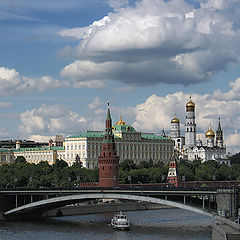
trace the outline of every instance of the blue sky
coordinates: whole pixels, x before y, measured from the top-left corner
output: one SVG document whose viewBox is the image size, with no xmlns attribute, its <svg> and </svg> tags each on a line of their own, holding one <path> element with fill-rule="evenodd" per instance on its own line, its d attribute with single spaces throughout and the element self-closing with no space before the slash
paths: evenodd
<svg viewBox="0 0 240 240">
<path fill-rule="evenodd" d="M 215 129 L 217 125 L 217 118 L 221 117 L 227 146 L 230 152 L 239 152 L 237 143 L 240 139 L 239 115 L 240 99 L 240 48 L 240 24 L 238 20 L 240 12 L 240 2 L 236 0 L 128 0 L 43 0 L 38 2 L 29 0 L 1 0 L 0 5 L 0 107 L 1 139 L 29 138 L 37 140 L 47 139 L 57 134 L 69 135 L 86 130 L 102 130 L 106 109 L 106 102 L 110 101 L 114 121 L 118 121 L 120 112 L 126 121 L 140 131 L 159 133 L 163 127 L 168 132 L 170 128 L 170 120 L 176 114 L 180 118 L 184 134 L 185 104 L 191 95 L 196 104 L 196 119 L 198 131 L 198 137 L 204 139 L 204 134 L 210 124 Z"/>
</svg>

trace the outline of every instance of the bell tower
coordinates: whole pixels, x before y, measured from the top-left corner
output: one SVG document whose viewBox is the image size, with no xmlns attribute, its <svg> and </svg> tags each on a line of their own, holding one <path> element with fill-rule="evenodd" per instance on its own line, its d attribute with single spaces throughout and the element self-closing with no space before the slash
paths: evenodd
<svg viewBox="0 0 240 240">
<path fill-rule="evenodd" d="M 195 105 L 190 96 L 190 99 L 188 103 L 186 105 L 186 116 L 185 133 L 185 147 L 188 148 L 192 147 L 196 145 L 196 131 L 195 114 Z"/>
<path fill-rule="evenodd" d="M 112 130 L 112 121 L 110 111 L 109 103 L 108 102 L 108 107 L 107 114 L 105 122 L 105 131 L 103 139 L 102 148 L 100 156 L 98 157 L 99 169 L 99 186 L 102 187 L 109 187 L 118 186 L 119 182 L 119 156 L 117 156 L 116 148 L 115 147 L 114 136 Z"/>
</svg>

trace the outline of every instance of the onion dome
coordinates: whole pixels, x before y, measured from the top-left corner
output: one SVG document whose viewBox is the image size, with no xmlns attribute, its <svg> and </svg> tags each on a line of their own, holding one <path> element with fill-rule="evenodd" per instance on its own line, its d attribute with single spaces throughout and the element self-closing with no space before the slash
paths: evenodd
<svg viewBox="0 0 240 240">
<path fill-rule="evenodd" d="M 215 137 L 215 133 L 214 132 L 211 128 L 211 126 L 209 126 L 209 128 L 205 135 L 207 139 L 208 138 L 214 138 Z"/>
<path fill-rule="evenodd" d="M 196 146 L 200 146 L 199 147 L 203 145 L 202 140 L 198 139 L 196 143 Z"/>
<path fill-rule="evenodd" d="M 186 107 L 195 107 L 195 104 L 192 100 L 190 95 L 190 99 L 188 103 L 187 101 Z"/>
<path fill-rule="evenodd" d="M 120 116 L 120 120 L 116 122 L 116 125 L 126 125 L 126 122 L 122 120 L 122 116 Z"/>
<path fill-rule="evenodd" d="M 178 123 L 179 124 L 180 123 L 179 119 L 175 116 L 171 121 L 171 123 Z"/>
</svg>

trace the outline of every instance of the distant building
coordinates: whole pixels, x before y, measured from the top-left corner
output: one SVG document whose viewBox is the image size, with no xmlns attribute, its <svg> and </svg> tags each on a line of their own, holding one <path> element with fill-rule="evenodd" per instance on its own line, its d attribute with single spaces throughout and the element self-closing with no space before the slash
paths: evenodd
<svg viewBox="0 0 240 240">
<path fill-rule="evenodd" d="M 14 156 L 14 160 L 15 159 L 19 156 L 24 156 L 27 162 L 37 164 L 42 161 L 46 161 L 51 165 L 55 163 L 57 158 L 58 159 L 60 160 L 60 159 L 64 160 L 64 155 L 65 151 L 63 147 L 52 147 L 44 146 L 46 147 L 24 148 L 21 147 L 15 150 L 11 150 Z"/>
<path fill-rule="evenodd" d="M 14 162 L 14 155 L 12 151 L 8 149 L 0 148 L 0 165 L 4 164 L 8 164 Z"/>
<path fill-rule="evenodd" d="M 61 135 L 57 135 L 55 140 L 50 139 L 48 143 L 40 143 L 32 141 L 21 140 L 11 141 L 6 141 L 9 143 L 4 147 L 9 147 L 8 151 L 11 151 L 13 158 L 13 160 L 20 156 L 24 156 L 28 163 L 33 163 L 37 164 L 42 161 L 46 161 L 50 164 L 54 164 L 56 161 L 56 159 L 63 160 L 65 159 L 65 151 L 63 145 L 64 139 Z M 15 142 L 15 147 L 14 145 Z"/>
<path fill-rule="evenodd" d="M 15 149 L 17 141 L 18 142 L 20 143 L 22 147 L 27 148 L 41 147 L 46 145 L 48 143 L 42 142 L 37 142 L 29 140 L 1 140 L 0 143 L 0 148 L 11 149 Z"/>
<path fill-rule="evenodd" d="M 64 146 L 64 142 L 65 140 L 63 136 L 61 135 L 56 135 L 55 139 L 50 139 L 49 142 L 49 146 L 62 147 Z"/>
</svg>

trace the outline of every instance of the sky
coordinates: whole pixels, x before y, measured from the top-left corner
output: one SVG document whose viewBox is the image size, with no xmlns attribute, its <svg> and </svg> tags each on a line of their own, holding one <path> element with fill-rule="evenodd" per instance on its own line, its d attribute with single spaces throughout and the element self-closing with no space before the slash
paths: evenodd
<svg viewBox="0 0 240 240">
<path fill-rule="evenodd" d="M 239 152 L 240 128 L 240 0 L 67 0 L 43 0 L 39 1 L 25 0 L 0 0 L 0 139 L 30 139 L 38 141 L 46 141 L 57 134 L 67 136 L 89 130 L 104 130 L 107 102 L 110 102 L 113 122 L 118 121 L 121 114 L 125 121 L 139 131 L 145 132 L 160 133 L 163 127 L 169 135 L 171 119 L 176 115 L 181 121 L 181 134 L 184 135 L 185 113 L 185 106 L 191 96 L 196 105 L 197 138 L 205 141 L 204 135 L 210 125 L 215 132 L 220 118 L 224 133 L 224 142 L 231 153 Z"/>
</svg>

